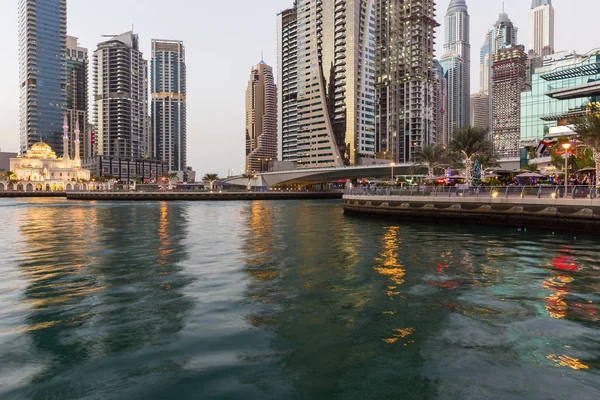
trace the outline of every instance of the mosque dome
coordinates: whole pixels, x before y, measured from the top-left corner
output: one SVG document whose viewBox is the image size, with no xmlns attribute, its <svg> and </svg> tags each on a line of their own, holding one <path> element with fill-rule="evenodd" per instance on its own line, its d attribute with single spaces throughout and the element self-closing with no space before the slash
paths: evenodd
<svg viewBox="0 0 600 400">
<path fill-rule="evenodd" d="M 57 157 L 54 151 L 52 150 L 51 146 L 43 142 L 39 142 L 34 144 L 33 144 L 27 152 L 27 158 L 51 158 L 56 159 Z"/>
</svg>

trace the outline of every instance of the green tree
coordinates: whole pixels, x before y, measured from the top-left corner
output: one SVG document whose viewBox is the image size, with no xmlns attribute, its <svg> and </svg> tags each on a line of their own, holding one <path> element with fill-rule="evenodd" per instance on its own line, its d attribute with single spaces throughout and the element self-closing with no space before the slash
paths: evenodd
<svg viewBox="0 0 600 400">
<path fill-rule="evenodd" d="M 415 162 L 428 168 L 428 177 L 434 177 L 436 169 L 440 168 L 449 164 L 450 164 L 450 159 L 447 151 L 442 145 L 436 144 L 430 144 L 424 146 L 422 150 L 415 153 L 413 159 Z"/>
<path fill-rule="evenodd" d="M 592 151 L 596 170 L 596 185 L 600 187 L 600 110 L 593 109 L 589 115 L 577 121 L 575 125 L 575 131 L 578 133 L 580 142 Z"/>
<path fill-rule="evenodd" d="M 455 153 L 457 158 L 460 162 L 461 167 L 465 168 L 466 172 L 466 177 L 467 183 L 471 184 L 471 174 L 474 160 L 477 158 L 482 159 L 486 156 L 489 160 L 493 158 L 493 148 L 492 144 L 487 137 L 487 133 L 484 129 L 470 126 L 457 129 L 454 132 L 453 138 L 449 147 L 451 152 Z"/>
<path fill-rule="evenodd" d="M 214 183 L 219 180 L 219 178 L 218 174 L 214 173 L 208 173 L 210 174 L 205 174 L 204 178 L 203 176 L 203 181 L 211 183 L 210 184 L 210 189 L 212 192 Z"/>
<path fill-rule="evenodd" d="M 6 178 L 9 182 L 14 183 L 18 182 L 18 178 L 14 172 L 9 170 L 9 171 L 6 172 L 5 175 Z"/>
</svg>

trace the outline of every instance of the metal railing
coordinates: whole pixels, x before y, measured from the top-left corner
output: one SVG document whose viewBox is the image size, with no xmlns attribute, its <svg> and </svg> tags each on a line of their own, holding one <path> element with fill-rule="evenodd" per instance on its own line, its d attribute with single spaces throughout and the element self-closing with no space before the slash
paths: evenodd
<svg viewBox="0 0 600 400">
<path fill-rule="evenodd" d="M 411 187 L 375 188 L 354 188 L 345 190 L 345 195 L 371 196 L 398 196 L 421 197 L 454 197 L 487 198 L 537 198 L 558 199 L 562 198 L 575 199 L 591 199 L 593 200 L 598 198 L 598 188 L 593 186 L 568 186 L 565 194 L 565 186 L 501 186 L 491 187 L 487 186 L 477 187 L 455 186 L 450 187 L 442 186 L 413 186 Z"/>
</svg>

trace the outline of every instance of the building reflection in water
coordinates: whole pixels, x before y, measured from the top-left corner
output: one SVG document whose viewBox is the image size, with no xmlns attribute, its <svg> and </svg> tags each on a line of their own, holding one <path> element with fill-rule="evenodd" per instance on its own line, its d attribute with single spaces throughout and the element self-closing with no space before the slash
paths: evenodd
<svg viewBox="0 0 600 400">
<path fill-rule="evenodd" d="M 52 379 L 75 365 L 91 365 L 90 361 L 128 352 L 155 344 L 165 344 L 183 328 L 186 315 L 193 306 L 191 301 L 181 292 L 192 280 L 183 273 L 181 263 L 189 258 L 184 242 L 188 236 L 186 206 L 161 204 L 138 206 L 122 206 L 115 204 L 85 204 L 31 206 L 27 209 L 20 230 L 27 244 L 22 254 L 21 270 L 28 284 L 24 292 L 24 301 L 30 308 L 23 331 L 27 331 L 32 343 L 32 353 L 41 355 L 50 364 L 32 383 L 44 385 L 44 393 L 54 395 L 58 398 L 78 395 Z"/>
</svg>

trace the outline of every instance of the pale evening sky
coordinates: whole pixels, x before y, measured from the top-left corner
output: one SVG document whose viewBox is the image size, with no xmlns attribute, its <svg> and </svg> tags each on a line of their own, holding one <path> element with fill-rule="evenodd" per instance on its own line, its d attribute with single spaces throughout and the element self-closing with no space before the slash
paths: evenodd
<svg viewBox="0 0 600 400">
<path fill-rule="evenodd" d="M 239 171 L 244 161 L 244 122 L 245 90 L 251 66 L 259 62 L 262 48 L 267 63 L 276 68 L 276 14 L 292 5 L 293 0 L 238 0 L 218 1 L 196 0 L 68 0 L 68 34 L 80 38 L 80 44 L 92 53 L 103 34 L 117 34 L 130 30 L 133 23 L 135 32 L 139 34 L 142 50 L 146 59 L 150 59 L 150 43 L 152 38 L 183 40 L 186 47 L 188 87 L 188 163 L 200 173 L 217 172 L 224 176 L 228 169 Z M 3 61 L 0 65 L 0 86 L 3 90 L 0 100 L 0 150 L 17 152 L 19 139 L 18 128 L 18 79 L 17 0 L 1 0 L 2 20 L 0 26 L 3 47 Z M 556 50 L 575 50 L 582 54 L 600 46 L 600 39 L 593 33 L 596 27 L 600 4 L 599 0 L 553 0 L 556 17 Z M 467 0 L 471 21 L 472 93 L 478 91 L 478 73 L 479 51 L 487 28 L 495 22 L 502 7 L 502 0 Z M 528 47 L 529 30 L 528 19 L 531 0 L 505 0 L 505 10 L 519 29 L 518 42 Z M 437 21 L 442 24 L 449 0 L 438 0 Z M 443 40 L 443 25 L 437 32 L 437 57 L 441 56 Z"/>
</svg>

